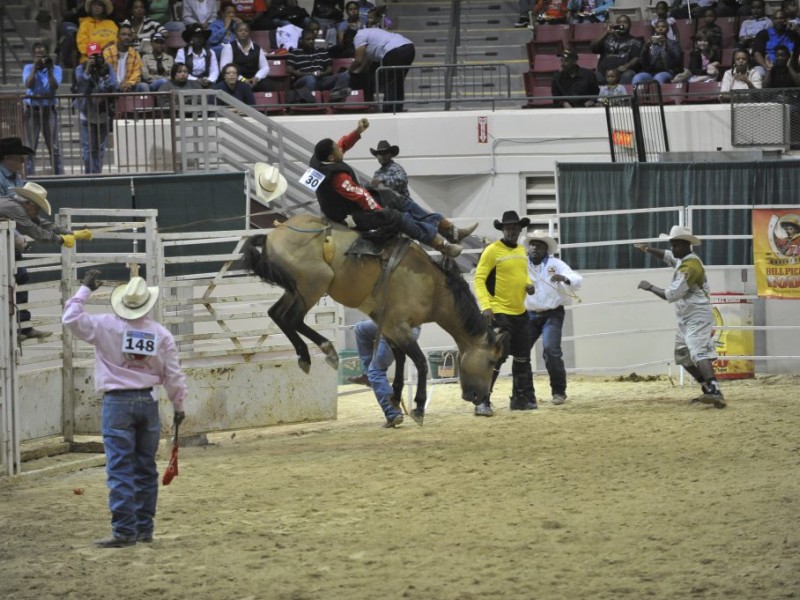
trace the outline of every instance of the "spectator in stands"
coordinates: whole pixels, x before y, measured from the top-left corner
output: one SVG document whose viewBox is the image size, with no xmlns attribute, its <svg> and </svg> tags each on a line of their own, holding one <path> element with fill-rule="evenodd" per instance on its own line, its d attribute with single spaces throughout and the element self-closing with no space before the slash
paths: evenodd
<svg viewBox="0 0 800 600">
<path fill-rule="evenodd" d="M 694 47 L 690 53 L 688 69 L 690 73 L 689 82 L 717 81 L 719 76 L 720 62 L 721 58 L 720 49 L 712 45 L 707 35 L 703 32 L 698 32 L 695 36 L 695 40 Z"/>
<path fill-rule="evenodd" d="M 179 62 L 175 62 L 170 71 L 170 79 L 160 87 L 159 91 L 166 92 L 179 91 L 197 89 L 203 89 L 198 80 L 189 80 L 189 70 L 187 65 Z M 167 96 L 160 96 L 160 103 L 162 108 L 167 108 L 170 104 L 170 98 Z M 191 97 L 186 100 L 188 104 L 193 104 Z"/>
<path fill-rule="evenodd" d="M 264 52 L 250 37 L 250 26 L 245 23 L 240 23 L 236 28 L 234 42 L 223 47 L 220 60 L 221 64 L 234 64 L 237 68 L 245 83 L 249 85 L 253 91 L 263 92 L 274 91 L 276 87 L 274 83 L 267 78 L 269 74 L 269 63 Z"/>
<path fill-rule="evenodd" d="M 759 69 L 751 68 L 749 52 L 743 49 L 737 49 L 734 54 L 734 67 L 724 73 L 721 85 L 721 100 L 729 100 L 730 97 L 729 92 L 733 90 L 762 89 L 762 77 Z"/>
<path fill-rule="evenodd" d="M 73 68 L 77 66 L 80 53 L 78 49 L 76 38 L 79 27 L 80 21 L 88 16 L 85 7 L 85 2 L 82 0 L 61 0 L 61 7 L 62 20 L 59 31 L 60 39 L 58 46 L 58 50 L 57 63 L 64 68 Z"/>
<path fill-rule="evenodd" d="M 552 76 L 551 93 L 557 106 L 568 108 L 579 106 L 593 106 L 599 91 L 597 80 L 593 71 L 579 66 L 577 53 L 571 49 L 566 49 L 560 53 L 562 69 Z M 580 96 L 592 96 L 588 99 L 574 98 Z"/>
<path fill-rule="evenodd" d="M 286 64 L 287 73 L 292 77 L 292 84 L 295 90 L 303 88 L 309 91 L 326 90 L 331 90 L 331 101 L 339 101 L 344 99 L 350 92 L 349 84 L 351 75 L 346 71 L 335 74 L 332 73 L 332 59 L 327 49 L 316 49 L 314 33 L 309 29 L 305 29 L 302 35 L 300 48 L 293 50 L 288 56 Z"/>
<path fill-rule="evenodd" d="M 790 53 L 793 53 L 798 42 L 798 37 L 796 33 L 787 28 L 785 15 L 782 10 L 778 10 L 772 15 L 773 26 L 759 32 L 756 36 L 752 43 L 753 59 L 756 64 L 755 68 L 759 69 L 762 77 L 770 70 L 775 58 L 774 51 L 777 46 L 782 45 L 789 49 Z"/>
<path fill-rule="evenodd" d="M 216 16 L 216 0 L 182 0 L 182 19 L 184 24 L 187 29 L 192 25 L 199 24 L 203 29 L 207 29 Z"/>
<path fill-rule="evenodd" d="M 306 26 L 310 18 L 307 11 L 302 7 L 298 5 L 297 0 L 274 0 L 269 3 L 269 8 L 265 18 L 269 29 L 275 29 L 287 25 L 294 25 L 300 27 Z"/>
<path fill-rule="evenodd" d="M 101 49 L 116 42 L 118 29 L 117 24 L 108 16 L 114 11 L 110 0 L 86 0 L 86 9 L 88 16 L 81 20 L 76 39 L 78 51 L 80 55 L 79 63 L 84 63 L 87 59 L 86 50 L 90 44 L 97 43 Z"/>
<path fill-rule="evenodd" d="M 765 5 L 763 0 L 752 0 L 750 7 L 752 15 L 751 17 L 742 21 L 739 29 L 738 42 L 739 47 L 746 48 L 750 48 L 755 37 L 760 31 L 765 30 L 772 27 L 772 20 L 765 16 Z"/>
<path fill-rule="evenodd" d="M 189 69 L 189 80 L 197 80 L 203 88 L 208 88 L 218 79 L 219 73 L 218 62 L 215 53 L 209 50 L 206 46 L 211 33 L 199 24 L 195 23 L 190 25 L 182 32 L 182 36 L 187 46 L 178 50 L 175 59 L 176 63 L 185 63 Z"/>
<path fill-rule="evenodd" d="M 358 12 L 358 6 L 356 2 L 349 2 L 346 7 L 347 12 L 345 20 L 337 24 L 336 29 L 337 43 L 331 50 L 332 54 L 338 58 L 350 58 L 354 57 L 355 53 L 354 39 L 357 32 L 365 26 L 362 21 Z"/>
<path fill-rule="evenodd" d="M 630 94 L 623 85 L 619 84 L 619 72 L 615 69 L 610 69 L 605 72 L 606 84 L 599 87 L 599 91 L 598 102 L 601 104 L 606 104 L 609 97 L 616 96 L 625 96 Z"/>
<path fill-rule="evenodd" d="M 101 173 L 110 128 L 112 104 L 109 97 L 94 95 L 115 92 L 117 87 L 115 71 L 106 64 L 100 44 L 93 41 L 86 50 L 88 60 L 77 67 L 74 75 L 76 88 L 81 96 L 74 100 L 79 113 L 81 147 L 85 173 Z"/>
<path fill-rule="evenodd" d="M 670 15 L 676 19 L 683 19 L 694 18 L 699 19 L 704 13 L 705 9 L 712 7 L 716 4 L 716 0 L 680 0 L 680 4 L 670 12 Z"/>
<path fill-rule="evenodd" d="M 315 0 L 312 8 L 311 17 L 317 20 L 327 28 L 333 26 L 339 21 L 343 19 L 344 4 L 344 0 Z"/>
<path fill-rule="evenodd" d="M 126 20 L 119 25 L 117 43 L 104 48 L 103 55 L 106 62 L 115 73 L 117 84 L 117 92 L 149 92 L 149 85 L 142 82 L 142 63 L 141 56 L 132 46 L 134 35 L 131 26 Z"/>
<path fill-rule="evenodd" d="M 23 164 L 27 157 L 32 157 L 35 153 L 33 149 L 23 145 L 22 140 L 18 137 L 7 137 L 0 140 L 0 195 L 7 196 L 10 192 L 11 188 L 17 187 L 21 187 L 25 184 L 25 180 L 23 176 Z"/>
<path fill-rule="evenodd" d="M 791 60 L 791 54 L 786 46 L 780 45 L 775 48 L 775 59 L 770 70 L 768 70 L 763 82 L 763 88 L 785 88 L 800 87 L 800 74 Z"/>
<path fill-rule="evenodd" d="M 148 16 L 149 10 L 149 5 L 147 0 L 131 0 L 130 5 L 130 17 L 129 21 L 134 35 L 132 45 L 140 54 L 149 51 L 151 39 L 155 33 L 159 33 L 165 36 L 168 34 L 167 30 L 159 23 Z"/>
<path fill-rule="evenodd" d="M 714 8 L 707 8 L 703 14 L 703 19 L 698 24 L 697 33 L 703 32 L 709 39 L 712 46 L 722 49 L 723 45 L 723 36 L 721 28 L 716 24 L 717 12 Z"/>
<path fill-rule="evenodd" d="M 237 13 L 244 23 L 248 24 L 252 30 L 266 30 L 271 28 L 271 19 L 267 14 L 268 5 L 266 0 L 237 0 L 236 5 Z"/>
<path fill-rule="evenodd" d="M 667 38 L 669 27 L 666 21 L 660 20 L 655 25 L 654 34 L 645 45 L 640 55 L 641 71 L 633 77 L 631 84 L 635 85 L 654 79 L 662 84 L 671 82 L 673 77 L 683 71 L 683 54 L 678 42 Z"/>
<path fill-rule="evenodd" d="M 376 67 L 393 67 L 381 77 L 379 83 L 384 99 L 383 112 L 403 112 L 404 88 L 404 82 L 408 72 L 408 67 L 413 63 L 415 56 L 415 48 L 411 40 L 399 34 L 376 28 L 366 28 L 358 31 L 354 39 L 356 50 L 353 62 L 349 68 L 349 72 L 358 74 L 369 73 L 369 65 Z M 357 85 L 357 89 L 367 89 Z"/>
<path fill-rule="evenodd" d="M 569 13 L 569 23 L 600 22 L 605 22 L 608 16 L 607 12 L 614 4 L 614 0 L 569 0 L 567 6 Z"/>
<path fill-rule="evenodd" d="M 751 14 L 748 0 L 720 0 L 716 5 L 717 16 L 724 17 L 747 16 Z"/>
<path fill-rule="evenodd" d="M 643 46 L 643 41 L 630 35 L 631 19 L 625 15 L 620 15 L 613 26 L 607 25 L 604 32 L 591 43 L 591 51 L 600 55 L 597 70 L 597 79 L 600 84 L 605 83 L 605 73 L 608 69 L 615 68 L 620 74 L 620 83 L 629 85 L 640 66 L 640 58 Z"/>
<path fill-rule="evenodd" d="M 355 0 L 355 2 L 358 7 L 358 11 L 362 24 L 366 26 L 368 18 L 370 11 L 375 10 L 376 6 L 368 0 Z M 380 8 L 385 10 L 385 5 Z"/>
<path fill-rule="evenodd" d="M 164 83 L 168 81 L 174 61 L 173 57 L 166 52 L 165 39 L 162 34 L 156 32 L 151 39 L 151 51 L 142 55 L 142 81 L 149 86 L 150 91 L 158 91 Z"/>
<path fill-rule="evenodd" d="M 533 9 L 534 13 L 539 24 L 564 24 L 568 22 L 569 13 L 567 8 L 569 0 L 538 0 Z"/>
<path fill-rule="evenodd" d="M 221 79 L 214 84 L 213 89 L 220 90 L 232 96 L 238 100 L 250 106 L 255 105 L 255 100 L 251 86 L 240 80 L 238 68 L 234 63 L 228 63 L 221 70 Z"/>
<path fill-rule="evenodd" d="M 667 36 L 670 40 L 679 41 L 679 33 L 675 25 L 676 21 L 674 17 L 669 16 L 669 5 L 663 0 L 657 2 L 654 8 L 655 16 L 651 21 L 651 27 L 655 27 L 656 21 L 663 20 L 667 22 L 669 26 L 669 30 Z"/>
<path fill-rule="evenodd" d="M 781 7 L 785 15 L 787 22 L 787 26 L 789 29 L 794 31 L 800 23 L 800 16 L 798 16 L 799 7 L 796 0 L 783 0 Z"/>
<path fill-rule="evenodd" d="M 36 152 L 39 136 L 41 131 L 50 157 L 53 173 L 57 175 L 63 174 L 63 167 L 59 136 L 58 102 L 55 96 L 62 81 L 62 72 L 61 67 L 54 65 L 52 58 L 48 56 L 46 46 L 39 41 L 33 44 L 33 63 L 24 66 L 22 76 L 26 91 L 23 116 L 24 122 L 25 144 Z M 29 177 L 35 174 L 34 156 L 26 156 L 26 172 Z"/>
<path fill-rule="evenodd" d="M 218 11 L 218 18 L 211 23 L 209 29 L 211 33 L 208 44 L 210 48 L 214 51 L 221 64 L 228 64 L 221 59 L 221 52 L 224 45 L 231 44 L 235 41 L 235 30 L 238 25 L 244 21 L 237 15 L 236 5 L 230 0 L 223 0 Z"/>
<path fill-rule="evenodd" d="M 179 31 L 183 29 L 183 24 L 178 24 L 173 22 L 174 13 L 173 12 L 173 8 L 174 0 L 150 0 L 149 5 L 149 13 L 150 17 L 162 25 L 169 31 L 177 30 Z M 179 27 L 174 26 L 179 25 Z"/>
</svg>

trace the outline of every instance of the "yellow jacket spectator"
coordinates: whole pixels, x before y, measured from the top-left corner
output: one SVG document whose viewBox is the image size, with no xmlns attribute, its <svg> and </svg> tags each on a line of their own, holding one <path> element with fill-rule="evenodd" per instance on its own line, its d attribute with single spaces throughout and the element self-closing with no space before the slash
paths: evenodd
<svg viewBox="0 0 800 600">
<path fill-rule="evenodd" d="M 134 36 L 132 28 L 129 22 L 123 21 L 119 26 L 116 43 L 104 49 L 103 54 L 105 61 L 114 72 L 118 83 L 118 91 L 123 92 L 131 91 L 144 92 L 149 91 L 149 86 L 142 82 L 142 62 L 141 55 L 133 46 Z"/>
<path fill-rule="evenodd" d="M 114 11 L 110 0 L 86 0 L 85 9 L 89 16 L 81 19 L 76 40 L 78 51 L 80 55 L 79 63 L 84 63 L 87 59 L 86 50 L 90 43 L 97 43 L 103 48 L 116 41 L 118 29 L 116 23 L 108 17 Z"/>
</svg>

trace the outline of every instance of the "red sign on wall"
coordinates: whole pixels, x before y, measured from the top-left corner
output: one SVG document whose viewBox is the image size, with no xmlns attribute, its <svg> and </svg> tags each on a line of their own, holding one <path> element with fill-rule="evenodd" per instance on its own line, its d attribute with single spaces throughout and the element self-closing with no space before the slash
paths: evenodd
<svg viewBox="0 0 800 600">
<path fill-rule="evenodd" d="M 488 117 L 483 116 L 478 118 L 478 143 L 488 143 Z"/>
</svg>

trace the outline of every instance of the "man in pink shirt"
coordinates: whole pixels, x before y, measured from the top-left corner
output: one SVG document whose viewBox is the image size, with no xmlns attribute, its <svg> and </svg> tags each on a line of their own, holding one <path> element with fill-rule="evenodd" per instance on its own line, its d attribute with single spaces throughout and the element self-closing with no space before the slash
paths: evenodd
<svg viewBox="0 0 800 600">
<path fill-rule="evenodd" d="M 185 379 L 179 364 L 177 348 L 172 334 L 148 315 L 158 299 L 159 288 L 147 286 L 142 277 L 132 277 L 130 282 L 116 287 L 111 294 L 111 307 L 115 314 L 90 314 L 85 311 L 85 304 L 92 292 L 100 286 L 100 271 L 91 270 L 84 276 L 82 288 L 66 303 L 62 322 L 77 337 L 95 346 L 95 389 L 103 393 L 102 416 L 102 432 L 107 461 L 106 466 L 110 510 L 112 514 L 112 537 L 94 542 L 100 548 L 119 548 L 152 541 L 158 491 L 158 474 L 155 460 L 160 434 L 158 403 L 153 394 L 153 386 L 164 385 L 175 409 L 174 420 L 177 425 L 185 418 L 183 403 L 186 392 Z"/>
</svg>

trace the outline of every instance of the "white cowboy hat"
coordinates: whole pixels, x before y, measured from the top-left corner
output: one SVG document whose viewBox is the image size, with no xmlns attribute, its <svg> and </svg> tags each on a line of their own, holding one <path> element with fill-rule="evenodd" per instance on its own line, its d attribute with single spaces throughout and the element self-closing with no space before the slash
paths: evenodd
<svg viewBox="0 0 800 600">
<path fill-rule="evenodd" d="M 541 230 L 535 230 L 527 236 L 527 242 L 536 241 L 542 242 L 547 245 L 548 253 L 552 255 L 557 251 L 558 245 L 557 241 L 553 237 L 549 236 L 547 231 Z"/>
<path fill-rule="evenodd" d="M 122 318 L 128 320 L 132 320 L 137 319 L 147 314 L 153 307 L 158 299 L 159 293 L 159 287 L 148 287 L 144 279 L 140 277 L 134 277 L 126 284 L 122 284 L 118 286 L 112 291 L 111 298 L 111 306 L 113 311 Z"/>
<path fill-rule="evenodd" d="M 256 195 L 260 202 L 267 204 L 285 193 L 288 183 L 286 179 L 275 166 L 265 163 L 257 162 L 254 166 L 254 176 L 256 187 Z"/>
<path fill-rule="evenodd" d="M 13 187 L 9 188 L 11 192 L 13 192 L 27 200 L 31 201 L 34 203 L 43 211 L 48 215 L 51 215 L 51 207 L 47 199 L 47 190 L 38 184 L 31 182 L 26 182 L 23 187 Z"/>
<path fill-rule="evenodd" d="M 689 228 L 678 226 L 676 225 L 671 227 L 669 234 L 662 233 L 659 235 L 659 239 L 674 240 L 682 240 L 687 241 L 692 245 L 700 245 L 701 241 L 698 237 L 694 236 Z"/>
</svg>

